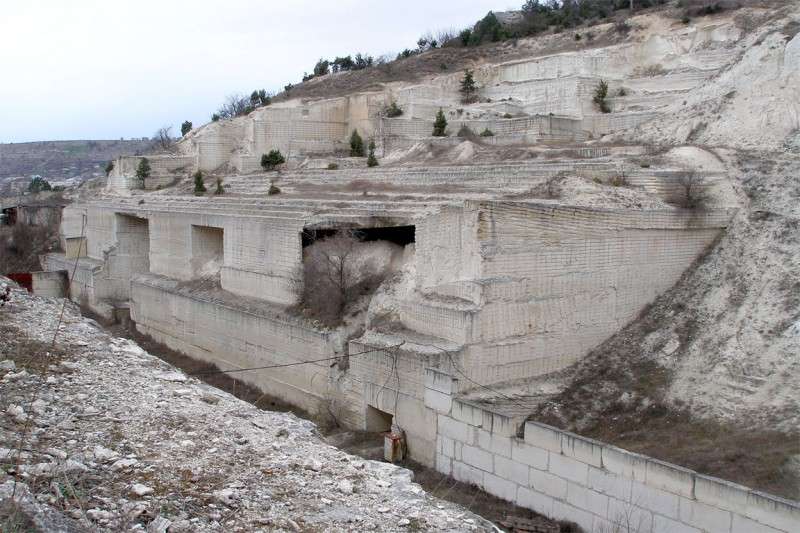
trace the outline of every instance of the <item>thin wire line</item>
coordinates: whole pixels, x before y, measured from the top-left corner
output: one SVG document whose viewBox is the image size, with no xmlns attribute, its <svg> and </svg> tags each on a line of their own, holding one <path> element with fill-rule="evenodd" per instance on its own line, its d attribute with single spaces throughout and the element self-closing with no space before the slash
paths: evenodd
<svg viewBox="0 0 800 533">
<path fill-rule="evenodd" d="M 28 403 L 27 416 L 20 436 L 15 464 L 15 473 L 12 491 L 12 499 L 15 498 L 21 461 L 22 450 L 33 420 L 32 407 L 45 383 L 43 378 L 38 387 L 34 389 L 31 399 Z M 84 240 L 86 225 L 86 214 L 83 214 L 82 221 L 81 232 L 75 261 L 67 289 L 68 291 L 74 281 Z M 62 304 L 57 323 L 51 343 L 51 349 L 55 349 L 57 337 L 61 326 L 68 298 L 64 298 Z M 42 373 L 44 378 L 50 364 L 46 364 Z"/>
<path fill-rule="evenodd" d="M 459 368 L 454 361 L 451 353 L 443 348 L 433 344 L 423 344 L 426 346 L 432 347 L 441 351 L 447 355 L 452 367 L 462 376 L 472 383 L 478 386 L 502 397 L 508 400 L 516 405 L 525 409 L 531 408 L 519 402 L 514 398 L 505 394 L 486 385 L 481 384 L 470 377 Z"/>
<path fill-rule="evenodd" d="M 299 361 L 290 363 L 244 368 L 228 370 L 215 370 L 199 372 L 187 373 L 188 376 L 196 376 L 237 373 L 258 370 L 283 368 L 307 364 L 311 364 L 328 361 L 338 360 L 346 356 L 345 355 L 305 361 Z M 347 357 L 357 356 L 391 349 L 398 348 L 405 343 L 401 343 L 396 345 L 380 348 L 375 348 L 346 355 Z"/>
</svg>

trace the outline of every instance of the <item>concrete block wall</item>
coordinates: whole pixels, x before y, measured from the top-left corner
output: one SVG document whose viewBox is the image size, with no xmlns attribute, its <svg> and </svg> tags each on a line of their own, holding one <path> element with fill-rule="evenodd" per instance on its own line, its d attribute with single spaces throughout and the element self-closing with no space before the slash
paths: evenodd
<svg viewBox="0 0 800 533">
<path fill-rule="evenodd" d="M 246 142 L 246 138 L 251 134 L 252 128 L 249 117 L 229 120 L 223 119 L 205 126 L 194 135 L 185 143 L 187 147 L 180 146 L 197 158 L 196 167 L 205 172 L 212 172 L 229 162 L 234 152 Z"/>
<path fill-rule="evenodd" d="M 588 533 L 603 533 L 616 530 L 646 533 L 788 533 L 800 530 L 800 504 L 762 493 L 716 478 L 534 422 L 524 422 L 524 438 L 515 437 L 520 421 L 451 397 L 449 412 L 438 413 L 436 469 L 460 481 L 471 483 L 492 494 L 555 519 L 575 522 Z M 439 404 L 447 407 L 447 400 L 440 398 Z"/>
<path fill-rule="evenodd" d="M 263 169 L 260 164 L 261 159 L 261 155 L 238 154 L 234 154 L 231 160 L 231 164 L 236 170 L 238 174 L 247 174 L 259 172 L 263 172 Z"/>
<path fill-rule="evenodd" d="M 112 245 L 116 242 L 115 225 L 115 212 L 93 205 L 86 208 L 85 229 L 84 229 L 87 246 L 87 256 L 96 259 L 103 259 L 105 254 Z M 74 228 L 79 232 L 69 236 L 78 236 L 81 228 Z"/>
<path fill-rule="evenodd" d="M 192 248 L 192 227 L 209 227 L 222 229 L 224 248 L 221 282 L 223 288 L 237 294 L 252 296 L 279 303 L 287 304 L 296 302 L 298 290 L 298 274 L 301 262 L 300 223 L 292 219 L 276 218 L 251 219 L 251 217 L 231 215 L 204 216 L 196 214 L 159 212 L 146 214 L 150 221 L 150 234 L 151 242 L 150 269 L 153 273 L 181 280 L 190 280 L 196 276 L 191 262 L 195 254 Z"/>
<path fill-rule="evenodd" d="M 47 254 L 43 259 L 43 268 L 49 272 L 66 271 L 70 278 L 68 293 L 71 299 L 88 307 L 104 318 L 111 318 L 111 306 L 116 303 L 124 303 L 130 298 L 130 280 L 139 273 L 149 271 L 149 228 L 147 220 L 119 214 L 100 208 L 78 208 L 69 208 L 68 223 L 62 226 L 62 232 L 66 232 L 68 245 L 64 254 L 56 253 Z M 77 217 L 83 218 L 84 212 L 86 216 L 85 238 L 79 238 L 80 231 L 77 227 Z M 82 252 L 78 256 L 78 246 Z"/>
<path fill-rule="evenodd" d="M 462 74 L 454 76 L 439 78 L 437 84 L 418 85 L 398 88 L 393 91 L 394 101 L 412 116 L 420 118 L 434 118 L 425 112 L 420 117 L 415 113 L 414 106 L 420 104 L 425 105 L 424 109 L 428 110 L 433 106 L 444 107 L 460 105 L 460 95 L 458 91 L 458 80 Z"/>
<path fill-rule="evenodd" d="M 212 172 L 229 162 L 236 147 L 235 139 L 223 138 L 217 139 L 205 139 L 197 142 L 197 165 L 199 169 L 205 172 Z"/>
<path fill-rule="evenodd" d="M 115 214 L 113 222 L 115 236 L 113 241 L 107 244 L 103 251 L 103 268 L 95 274 L 95 298 L 113 302 L 125 303 L 130 297 L 130 281 L 136 274 L 149 272 L 149 256 L 150 250 L 149 225 L 147 220 L 127 215 Z"/>
<path fill-rule="evenodd" d="M 222 224 L 225 232 L 224 263 L 221 273 L 222 288 L 246 296 L 254 296 L 281 304 L 291 304 L 296 303 L 301 286 L 302 250 L 300 234 L 303 222 L 290 218 L 273 218 L 258 220 L 252 220 L 247 217 L 233 217 L 226 217 Z"/>
<path fill-rule="evenodd" d="M 375 118 L 384 106 L 383 102 L 385 97 L 383 93 L 359 93 L 348 97 L 336 98 L 307 102 L 292 102 L 264 107 L 252 116 L 252 142 L 245 148 L 253 155 L 259 155 L 276 148 L 286 155 L 298 155 L 308 153 L 325 153 L 345 148 L 346 140 L 352 130 L 356 129 L 366 138 L 375 134 Z"/>
</svg>

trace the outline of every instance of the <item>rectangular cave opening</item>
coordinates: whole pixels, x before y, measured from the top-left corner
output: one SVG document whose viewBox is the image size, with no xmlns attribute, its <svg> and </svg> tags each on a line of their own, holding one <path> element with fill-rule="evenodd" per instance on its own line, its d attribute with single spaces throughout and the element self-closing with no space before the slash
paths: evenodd
<svg viewBox="0 0 800 533">
<path fill-rule="evenodd" d="M 318 241 L 345 234 L 353 237 L 361 242 L 371 242 L 383 240 L 403 247 L 409 244 L 415 243 L 415 225 L 401 225 L 399 226 L 371 227 L 365 228 L 317 228 L 313 229 L 307 228 L 301 233 L 302 247 L 305 248 Z"/>
<path fill-rule="evenodd" d="M 300 309 L 303 315 L 330 328 L 337 328 L 343 325 L 356 329 L 365 323 L 371 299 L 380 290 L 389 290 L 389 284 L 401 284 L 403 275 L 410 275 L 406 266 L 414 259 L 415 225 L 399 225 L 378 227 L 346 227 L 306 228 L 302 233 L 302 268 L 303 282 L 299 300 Z"/>
<path fill-rule="evenodd" d="M 150 251 L 150 243 L 149 220 L 131 215 L 117 213 L 115 217 L 117 249 L 118 256 L 127 258 L 131 273 L 145 273 L 150 271 L 149 255 Z"/>
<path fill-rule="evenodd" d="M 0 223 L 3 225 L 14 226 L 17 222 L 17 208 L 7 208 L 2 210 L 0 214 Z"/>
<path fill-rule="evenodd" d="M 378 409 L 367 404 L 365 418 L 365 431 L 369 432 L 380 433 L 387 432 L 391 430 L 393 418 L 391 414 Z"/>
<path fill-rule="evenodd" d="M 192 225 L 191 248 L 191 265 L 193 277 L 202 279 L 213 278 L 218 276 L 224 261 L 224 230 L 221 228 L 206 226 Z"/>
</svg>

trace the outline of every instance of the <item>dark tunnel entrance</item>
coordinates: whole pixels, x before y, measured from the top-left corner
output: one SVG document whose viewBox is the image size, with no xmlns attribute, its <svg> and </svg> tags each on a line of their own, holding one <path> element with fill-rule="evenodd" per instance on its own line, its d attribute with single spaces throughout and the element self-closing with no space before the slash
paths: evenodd
<svg viewBox="0 0 800 533">
<path fill-rule="evenodd" d="M 386 241 L 402 246 L 415 243 L 415 226 L 411 225 L 382 227 L 364 228 L 316 229 L 304 229 L 301 235 L 302 241 L 302 247 L 305 248 L 317 241 L 332 237 L 343 231 L 348 231 L 361 242 Z"/>
</svg>

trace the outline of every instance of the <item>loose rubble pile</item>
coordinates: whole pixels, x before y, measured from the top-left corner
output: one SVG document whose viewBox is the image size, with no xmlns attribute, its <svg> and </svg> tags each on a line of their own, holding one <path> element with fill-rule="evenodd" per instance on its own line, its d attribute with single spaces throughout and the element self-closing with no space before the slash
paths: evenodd
<svg viewBox="0 0 800 533">
<path fill-rule="evenodd" d="M 14 290 L 11 304 L 0 310 L 0 482 L 0 520 L 8 520 L 9 498 L 17 479 L 17 508 L 48 531 L 139 531 L 158 532 L 243 531 L 490 531 L 493 525 L 455 505 L 435 499 L 412 481 L 412 472 L 386 463 L 362 460 L 323 443 L 312 423 L 287 413 L 266 412 L 185 375 L 129 341 L 109 336 L 90 320 L 81 317 L 77 308 L 68 303 L 55 346 L 50 345 L 63 301 L 38 297 Z M 23 442 L 19 467 L 16 456 L 26 423 L 30 428 Z"/>
</svg>

